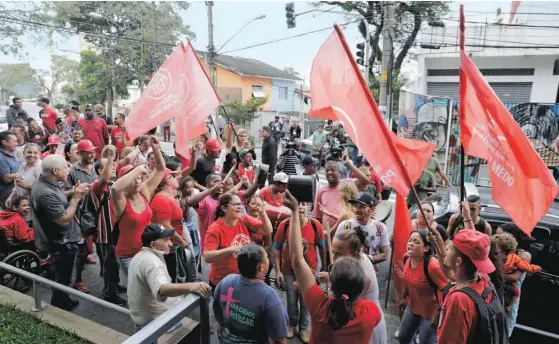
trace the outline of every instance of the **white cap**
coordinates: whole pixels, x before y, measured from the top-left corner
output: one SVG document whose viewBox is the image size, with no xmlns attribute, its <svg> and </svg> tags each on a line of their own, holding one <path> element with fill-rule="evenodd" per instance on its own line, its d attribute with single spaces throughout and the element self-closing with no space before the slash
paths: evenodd
<svg viewBox="0 0 559 344">
<path fill-rule="evenodd" d="M 287 184 L 289 179 L 289 176 L 283 172 L 279 172 L 274 175 L 273 180 L 274 182 L 278 182 L 282 183 Z"/>
</svg>

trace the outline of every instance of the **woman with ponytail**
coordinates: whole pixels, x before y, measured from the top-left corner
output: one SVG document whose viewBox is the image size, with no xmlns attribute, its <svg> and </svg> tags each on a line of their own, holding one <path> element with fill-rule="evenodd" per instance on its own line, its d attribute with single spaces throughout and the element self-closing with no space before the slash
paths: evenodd
<svg viewBox="0 0 559 344">
<path fill-rule="evenodd" d="M 426 230 L 413 230 L 409 237 L 402 278 L 404 282 L 404 286 L 399 307 L 403 315 L 400 325 L 398 339 L 401 344 L 409 344 L 419 328 L 419 343 L 424 344 L 435 344 L 437 340 L 437 329 L 431 325 L 438 313 L 438 308 L 442 303 L 439 291 L 446 287 L 449 281 L 441 269 L 439 261 L 433 254 L 431 244 L 428 240 Z"/>
<path fill-rule="evenodd" d="M 364 271 L 359 260 L 353 257 L 339 257 L 332 266 L 330 276 L 332 296 L 327 295 L 316 283 L 315 278 L 311 269 L 304 260 L 303 245 L 297 200 L 287 191 L 284 196 L 284 204 L 292 210 L 291 223 L 288 239 L 289 253 L 298 286 L 311 318 L 311 344 L 326 343 L 368 344 L 374 328 L 381 321 L 381 310 L 373 301 L 361 299 L 361 296 L 366 289 L 367 281 Z"/>
</svg>

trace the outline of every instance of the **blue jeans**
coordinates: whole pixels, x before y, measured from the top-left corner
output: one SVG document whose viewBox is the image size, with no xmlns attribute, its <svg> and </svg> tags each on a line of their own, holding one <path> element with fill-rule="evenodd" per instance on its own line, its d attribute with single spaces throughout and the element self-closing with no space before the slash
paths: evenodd
<svg viewBox="0 0 559 344">
<path fill-rule="evenodd" d="M 117 258 L 118 264 L 121 269 L 126 277 L 127 279 L 128 277 L 128 269 L 132 258 Z"/>
<path fill-rule="evenodd" d="M 437 338 L 437 329 L 431 326 L 431 320 L 422 317 L 411 312 L 408 306 L 405 311 L 400 324 L 398 337 L 400 344 L 413 344 L 412 340 L 414 337 L 417 330 L 419 329 L 419 342 L 422 344 L 436 344 Z"/>
<path fill-rule="evenodd" d="M 293 283 L 295 280 L 295 276 L 291 274 L 284 274 L 286 294 L 287 308 L 288 315 L 289 319 L 289 326 L 295 328 L 299 325 L 299 331 L 304 330 L 308 330 L 310 319 L 309 313 L 307 307 L 304 305 L 303 300 L 301 293 L 297 291 L 293 285 Z"/>
</svg>

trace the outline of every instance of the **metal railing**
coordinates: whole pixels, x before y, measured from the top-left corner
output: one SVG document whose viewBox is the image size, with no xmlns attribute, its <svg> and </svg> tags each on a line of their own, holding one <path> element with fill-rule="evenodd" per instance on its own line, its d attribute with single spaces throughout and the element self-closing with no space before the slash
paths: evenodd
<svg viewBox="0 0 559 344">
<path fill-rule="evenodd" d="M 130 311 L 126 308 L 114 304 L 69 287 L 58 283 L 24 270 L 15 267 L 6 263 L 0 262 L 0 269 L 2 269 L 21 276 L 25 278 L 33 281 L 33 288 L 34 306 L 31 310 L 36 312 L 41 311 L 46 307 L 46 304 L 42 303 L 39 295 L 38 284 L 42 284 L 67 293 L 73 296 L 80 298 L 98 305 L 118 312 L 128 316 L 130 315 Z"/>
<path fill-rule="evenodd" d="M 197 307 L 200 307 L 200 322 L 201 344 L 210 344 L 209 302 L 207 298 L 203 298 L 197 295 L 191 294 L 187 294 L 184 299 L 167 311 L 159 316 L 132 336 L 126 340 L 123 344 L 135 344 L 140 343 L 144 344 L 151 343 L 155 343 L 157 339 L 185 317 Z"/>
<path fill-rule="evenodd" d="M 124 342 L 127 344 L 144 344 L 156 342 L 159 337 L 164 334 L 172 327 L 179 322 L 197 307 L 200 307 L 200 322 L 201 344 L 210 344 L 209 302 L 207 298 L 203 298 L 197 295 L 189 294 L 185 296 L 186 297 L 170 309 L 163 313 Z M 38 285 L 43 284 L 98 305 L 118 312 L 130 317 L 130 310 L 114 304 L 58 283 L 5 263 L 0 262 L 0 269 L 16 274 L 32 281 L 34 304 L 30 311 L 39 312 L 46 308 L 46 303 L 42 302 L 39 293 Z"/>
</svg>

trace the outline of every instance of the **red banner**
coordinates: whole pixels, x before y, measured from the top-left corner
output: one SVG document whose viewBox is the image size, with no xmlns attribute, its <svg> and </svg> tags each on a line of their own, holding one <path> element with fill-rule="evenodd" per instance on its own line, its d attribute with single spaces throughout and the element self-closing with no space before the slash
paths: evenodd
<svg viewBox="0 0 559 344">
<path fill-rule="evenodd" d="M 413 230 L 412 223 L 407 206 L 406 199 L 404 196 L 398 193 L 396 199 L 396 205 L 394 221 L 394 233 L 393 262 L 392 268 L 393 270 L 393 279 L 395 290 L 396 305 L 403 290 L 403 284 L 402 277 L 404 265 L 403 258 L 407 251 L 407 244 L 410 234 Z"/>
<path fill-rule="evenodd" d="M 493 200 L 507 212 L 511 218 L 523 231 L 530 234 L 536 224 L 546 213 L 557 194 L 559 189 L 550 172 L 534 149 L 524 133 L 463 49 L 464 37 L 464 13 L 461 5 L 461 17 L 460 86 L 459 90 L 460 94 L 459 116 L 461 136 L 465 152 L 469 155 L 487 160 L 493 191 Z"/>
<path fill-rule="evenodd" d="M 127 134 L 133 139 L 176 116 L 176 149 L 182 156 L 189 156 L 189 148 L 188 141 L 202 133 L 202 127 L 205 131 L 205 119 L 219 106 L 220 101 L 191 44 L 187 41 L 180 44 L 174 52 L 170 55 L 152 78 L 150 82 L 133 108 L 126 120 Z"/>
<path fill-rule="evenodd" d="M 434 145 L 421 141 L 398 139 L 386 126 L 376 103 L 362 76 L 359 71 L 348 47 L 342 32 L 336 24 L 335 30 L 322 46 L 314 59 L 311 75 L 311 89 L 312 109 L 308 115 L 316 117 L 339 120 L 352 140 L 375 169 L 377 173 L 386 184 L 390 185 L 403 195 L 407 195 L 411 186 L 420 176 L 434 149 Z"/>
</svg>

